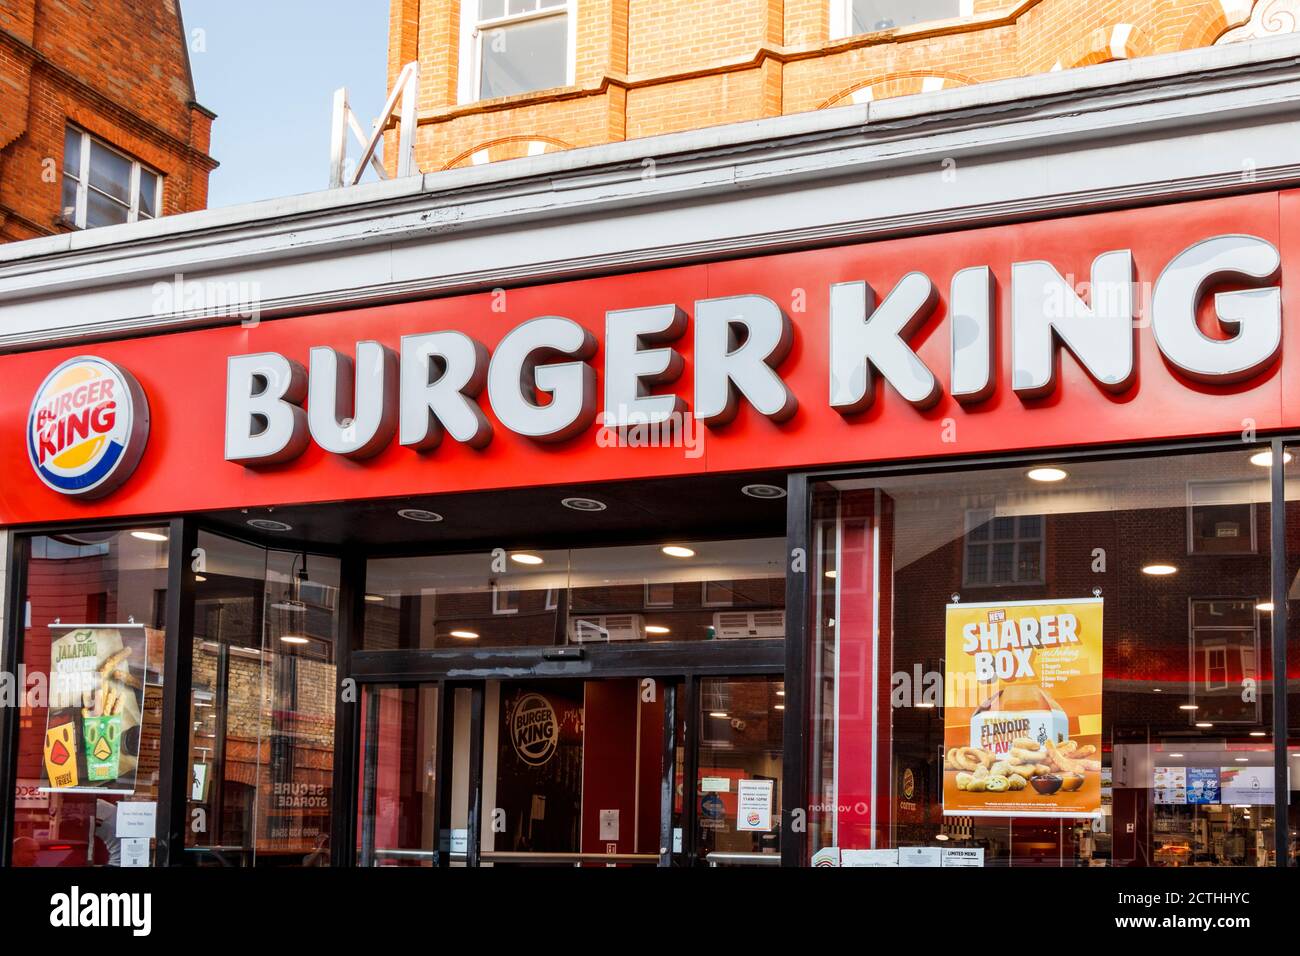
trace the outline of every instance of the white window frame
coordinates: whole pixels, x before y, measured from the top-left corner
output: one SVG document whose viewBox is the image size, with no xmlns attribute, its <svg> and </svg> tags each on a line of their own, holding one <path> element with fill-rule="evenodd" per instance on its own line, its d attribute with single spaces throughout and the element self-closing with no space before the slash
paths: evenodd
<svg viewBox="0 0 1300 956">
<path fill-rule="evenodd" d="M 852 0 L 829 0 L 829 39 L 833 41 L 859 35 L 853 30 L 852 11 Z M 974 0 L 960 0 L 959 17 L 966 18 L 974 15 Z M 905 0 L 899 1 L 905 4 Z"/>
<path fill-rule="evenodd" d="M 94 187 L 89 186 L 90 150 L 92 142 L 127 161 L 131 167 L 128 190 L 130 198 L 127 223 L 139 222 L 139 185 L 141 169 L 146 170 L 156 177 L 156 193 L 154 199 L 155 215 L 145 217 L 146 221 L 161 217 L 164 174 L 70 122 L 65 131 L 78 134 L 80 138 L 79 164 L 76 176 L 77 188 L 76 201 L 73 216 L 70 221 L 64 216 L 64 221 L 80 229 L 101 227 L 88 227 L 86 223 L 88 212 L 88 191 Z M 61 174 L 66 178 L 66 138 L 65 134 L 64 155 L 65 163 L 60 166 Z M 96 188 L 97 193 L 120 205 L 120 201 Z M 62 217 L 62 188 L 60 194 L 60 213 Z"/>
<path fill-rule="evenodd" d="M 566 86 L 576 86 L 577 0 L 565 0 L 563 5 L 524 14 L 507 15 L 489 20 L 479 20 L 479 0 L 461 0 L 458 81 L 458 103 L 462 105 L 479 101 L 481 84 L 481 50 L 483 38 L 487 30 L 519 23 L 563 16 L 567 16 L 566 55 Z"/>
<path fill-rule="evenodd" d="M 519 594 L 521 589 L 494 582 L 490 586 L 492 603 L 491 609 L 493 615 L 511 615 L 519 613 Z"/>
<path fill-rule="evenodd" d="M 1229 685 L 1228 676 L 1228 651 L 1226 643 L 1202 645 L 1205 656 L 1205 687 L 1207 691 L 1225 690 Z M 1222 680 L 1215 680 L 1215 672 L 1221 672 Z"/>
</svg>

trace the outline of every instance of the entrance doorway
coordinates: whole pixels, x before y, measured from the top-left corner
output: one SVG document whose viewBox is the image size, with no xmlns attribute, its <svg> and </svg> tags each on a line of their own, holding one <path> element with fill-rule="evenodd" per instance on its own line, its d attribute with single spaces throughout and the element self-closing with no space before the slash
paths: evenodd
<svg viewBox="0 0 1300 956">
<path fill-rule="evenodd" d="M 457 867 L 779 865 L 784 685 L 778 676 L 694 677 L 684 678 L 539 678 L 365 685 L 363 689 L 357 836 L 357 865 Z"/>
</svg>

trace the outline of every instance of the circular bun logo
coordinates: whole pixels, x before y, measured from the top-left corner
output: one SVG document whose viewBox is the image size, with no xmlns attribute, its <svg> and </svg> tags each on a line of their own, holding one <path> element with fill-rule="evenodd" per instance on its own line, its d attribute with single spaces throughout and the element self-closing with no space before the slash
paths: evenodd
<svg viewBox="0 0 1300 956">
<path fill-rule="evenodd" d="M 108 361 L 94 356 L 78 356 L 56 367 L 40 386 L 32 403 L 27 424 L 27 443 L 30 462 L 39 477 L 48 487 L 63 494 L 91 498 L 102 497 L 121 485 L 138 464 L 148 435 L 149 411 L 142 388 L 130 373 Z"/>
<path fill-rule="evenodd" d="M 915 797 L 915 777 L 912 769 L 909 768 L 904 771 L 902 785 L 902 794 L 905 799 L 910 801 Z"/>
<path fill-rule="evenodd" d="M 527 693 L 519 699 L 511 712 L 510 723 L 511 740 L 516 753 L 522 761 L 531 766 L 542 766 L 553 756 L 558 742 L 559 728 L 555 711 L 547 699 L 539 694 Z"/>
</svg>

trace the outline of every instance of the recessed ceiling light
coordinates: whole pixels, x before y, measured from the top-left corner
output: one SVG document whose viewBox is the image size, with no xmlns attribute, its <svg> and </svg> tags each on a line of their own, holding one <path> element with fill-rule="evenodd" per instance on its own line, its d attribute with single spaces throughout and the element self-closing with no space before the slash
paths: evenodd
<svg viewBox="0 0 1300 956">
<path fill-rule="evenodd" d="M 295 635 L 284 635 L 279 639 L 285 643 L 298 645 L 307 644 L 308 642 L 308 638 L 303 636 Z"/>
<path fill-rule="evenodd" d="M 713 711 L 708 715 L 713 718 L 727 719 L 729 715 L 723 711 Z"/>
<path fill-rule="evenodd" d="M 1194 725 L 1198 728 L 1205 729 L 1211 728 L 1215 725 L 1211 722 L 1202 721 L 1204 722 L 1198 722 Z"/>
<path fill-rule="evenodd" d="M 1248 762 L 1248 758 L 1235 758 L 1235 762 Z"/>
<path fill-rule="evenodd" d="M 511 555 L 511 559 L 518 563 L 528 565 L 539 565 L 544 563 L 544 559 L 539 555 L 528 552 L 516 552 Z"/>
<path fill-rule="evenodd" d="M 1184 753 L 1171 753 L 1167 755 L 1171 758 L 1180 758 L 1184 757 Z"/>
<path fill-rule="evenodd" d="M 786 705 L 782 704 L 775 704 L 773 710 L 784 711 Z"/>
<path fill-rule="evenodd" d="M 1261 612 L 1267 613 L 1274 611 L 1274 606 L 1273 602 L 1261 602 L 1256 605 L 1256 609 Z"/>
<path fill-rule="evenodd" d="M 921 702 L 914 705 L 918 709 L 934 709 L 935 704 L 930 702 Z"/>
<path fill-rule="evenodd" d="M 404 508 L 397 511 L 398 516 L 408 520 L 427 523 L 435 523 L 443 521 L 442 515 L 426 509 L 414 508 Z"/>
<path fill-rule="evenodd" d="M 749 484 L 742 487 L 742 493 L 753 498 L 772 500 L 786 497 L 787 491 L 783 488 L 775 485 L 767 484 Z"/>
<path fill-rule="evenodd" d="M 267 518 L 252 518 L 247 521 L 248 525 L 259 530 L 271 532 L 284 532 L 292 530 L 292 526 L 284 522 Z"/>
<path fill-rule="evenodd" d="M 935 839 L 939 841 L 947 841 L 950 839 L 949 835 L 942 833 L 936 835 Z"/>
<path fill-rule="evenodd" d="M 365 595 L 364 601 L 372 603 L 382 603 L 385 599 L 383 595 L 377 594 L 369 593 Z"/>
<path fill-rule="evenodd" d="M 824 572 L 824 577 L 829 579 L 833 579 L 837 578 L 837 572 L 835 569 L 831 569 Z"/>
<path fill-rule="evenodd" d="M 566 497 L 560 502 L 563 506 L 572 510 L 584 512 L 600 512 L 606 510 L 607 506 L 605 503 L 595 499 L 583 497 Z"/>
<path fill-rule="evenodd" d="M 670 633 L 670 628 L 660 625 L 647 625 L 645 628 L 646 633 L 660 635 Z"/>
<path fill-rule="evenodd" d="M 1161 693 L 1163 692 L 1162 688 L 1153 688 L 1153 693 Z"/>
<path fill-rule="evenodd" d="M 152 542 L 164 542 L 168 540 L 168 536 L 166 534 L 153 531 L 138 530 L 130 532 L 132 536 L 140 540 Z"/>
<path fill-rule="evenodd" d="M 206 576 L 200 574 L 196 574 L 194 579 L 196 583 L 201 583 L 207 580 Z"/>
<path fill-rule="evenodd" d="M 1192 704 L 1186 704 L 1182 705 L 1178 705 L 1180 710 L 1189 711 L 1194 711 L 1198 709 L 1198 705 Z"/>
<path fill-rule="evenodd" d="M 1025 474 L 1029 479 L 1040 482 L 1055 482 L 1063 480 L 1068 477 L 1068 472 L 1061 468 L 1053 466 L 1043 466 L 1029 469 Z"/>
<path fill-rule="evenodd" d="M 1266 732 L 1262 731 L 1252 731 L 1248 736 L 1255 737 L 1263 737 L 1267 736 Z"/>
<path fill-rule="evenodd" d="M 785 696 L 785 692 L 783 689 L 775 690 L 775 694 L 778 696 Z"/>
<path fill-rule="evenodd" d="M 457 629 L 449 632 L 450 636 L 459 639 L 477 639 L 480 635 L 475 631 L 463 629 Z"/>
<path fill-rule="evenodd" d="M 1249 458 L 1250 463 L 1262 467 L 1271 467 L 1272 463 L 1272 457 L 1271 450 L 1264 450 L 1253 455 Z M 1290 452 L 1284 450 L 1283 457 L 1283 463 L 1288 465 L 1292 460 L 1292 456 Z"/>
<path fill-rule="evenodd" d="M 1176 566 L 1167 564 L 1155 563 L 1147 565 L 1142 568 L 1142 572 L 1149 575 L 1160 576 L 1173 575 L 1177 570 Z"/>
<path fill-rule="evenodd" d="M 689 558 L 695 556 L 696 552 L 692 549 L 688 547 L 677 545 L 670 545 L 662 547 L 661 551 L 666 555 L 681 558 Z"/>
</svg>

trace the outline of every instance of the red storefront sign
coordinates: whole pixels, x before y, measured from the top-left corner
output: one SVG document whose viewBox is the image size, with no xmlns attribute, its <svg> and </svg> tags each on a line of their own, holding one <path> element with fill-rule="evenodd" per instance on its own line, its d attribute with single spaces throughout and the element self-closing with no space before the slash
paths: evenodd
<svg viewBox="0 0 1300 956">
<path fill-rule="evenodd" d="M 467 490 L 955 455 L 1267 430 L 1300 423 L 1300 389 L 1289 385 L 1300 359 L 1286 341 L 1297 334 L 1288 272 L 1300 269 L 1299 193 L 1269 193 L 814 250 L 403 304 L 0 356 L 0 463 L 9 479 L 0 490 L 0 520 L 7 524 L 375 497 L 420 495 Z M 312 442 L 288 461 L 254 468 L 225 459 L 227 366 L 230 357 L 271 352 L 305 365 L 311 348 L 326 346 L 353 357 L 360 341 L 375 341 L 396 351 L 403 336 L 446 330 L 466 332 L 494 352 L 512 330 L 539 316 L 563 316 L 588 331 L 595 344 L 586 357 L 598 396 L 603 395 L 606 312 L 676 304 L 686 315 L 685 334 L 668 344 L 682 357 L 680 376 L 653 391 L 680 396 L 688 410 L 695 400 L 695 304 L 735 296 L 765 296 L 788 316 L 793 337 L 774 370 L 798 406 L 767 418 L 741 399 L 734 421 L 702 426 L 699 448 L 623 446 L 603 440 L 599 421 L 560 441 L 536 441 L 502 427 L 484 390 L 479 403 L 494 433 L 481 449 L 446 437 L 436 448 L 420 451 L 391 439 L 362 460 L 328 452 Z M 1180 368 L 1150 328 L 1150 291 L 1170 262 L 1206 239 L 1251 236 L 1281 253 L 1280 275 L 1253 286 L 1281 287 L 1282 342 L 1269 362 L 1235 380 L 1204 381 Z M 120 489 L 97 501 L 73 500 L 43 485 L 30 465 L 26 430 L 33 397 L 56 365 L 79 355 L 96 355 L 133 373 L 149 402 L 150 434 L 138 467 Z M 1097 258 L 1119 250 L 1130 250 L 1135 287 L 1132 376 L 1104 388 L 1062 347 L 1050 389 L 1013 389 L 1010 319 L 1013 263 L 1046 262 L 1072 286 L 1087 282 Z M 918 272 L 929 278 L 938 297 L 931 312 L 899 335 L 936 379 L 934 393 L 909 400 L 875 374 L 875 400 L 849 408 L 830 393 L 832 287 L 866 281 L 879 299 L 913 288 L 903 278 Z M 950 297 L 954 275 L 987 265 L 993 294 L 994 360 L 989 393 L 953 398 Z M 1201 290 L 1200 325 L 1207 339 L 1231 340 L 1234 330 L 1213 320 L 1214 292 L 1252 287 L 1238 278 Z"/>
</svg>

